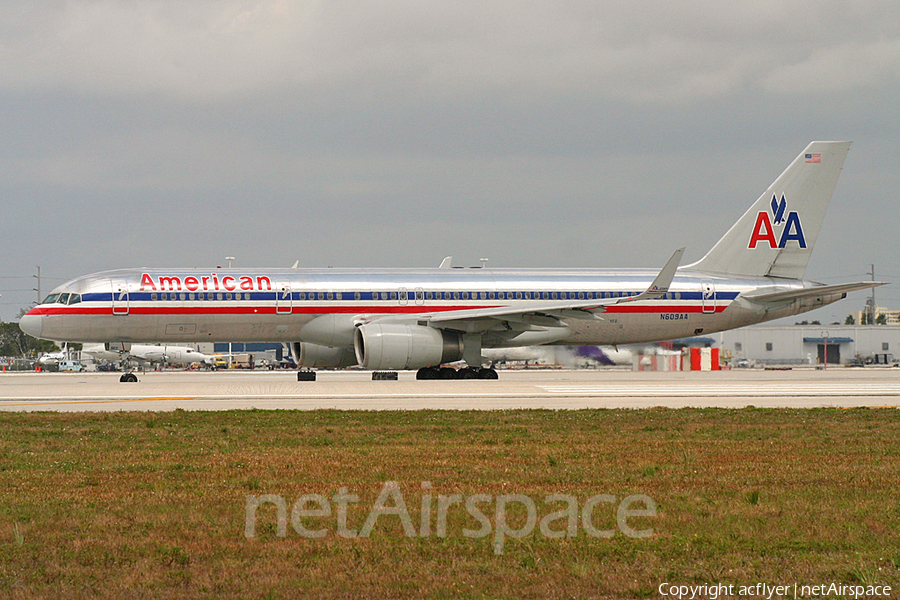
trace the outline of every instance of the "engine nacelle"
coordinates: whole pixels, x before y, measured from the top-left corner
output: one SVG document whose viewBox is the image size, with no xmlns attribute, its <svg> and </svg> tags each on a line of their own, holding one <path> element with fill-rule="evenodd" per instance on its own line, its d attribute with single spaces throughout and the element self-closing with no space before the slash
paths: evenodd
<svg viewBox="0 0 900 600">
<path fill-rule="evenodd" d="M 358 365 L 353 348 L 329 347 L 303 342 L 293 342 L 292 349 L 295 361 L 298 366 L 325 368 L 338 368 Z"/>
<path fill-rule="evenodd" d="M 463 351 L 461 335 L 425 326 L 393 323 L 371 323 L 357 328 L 354 340 L 354 346 L 357 362 L 366 369 L 375 370 L 406 370 L 434 366 L 461 359 Z"/>
</svg>

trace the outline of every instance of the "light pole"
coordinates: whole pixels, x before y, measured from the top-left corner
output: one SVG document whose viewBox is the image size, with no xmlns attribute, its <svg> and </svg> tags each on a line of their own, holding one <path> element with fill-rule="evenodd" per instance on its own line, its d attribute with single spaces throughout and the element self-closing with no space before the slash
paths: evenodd
<svg viewBox="0 0 900 600">
<path fill-rule="evenodd" d="M 32 277 L 36 278 L 37 282 L 37 287 L 33 290 L 37 292 L 37 301 L 36 305 L 40 304 L 42 300 L 41 279 L 41 267 L 37 265 L 37 276 L 33 275 Z"/>
<path fill-rule="evenodd" d="M 824 341 L 823 350 L 823 362 L 824 366 L 823 370 L 827 370 L 827 353 L 828 341 L 829 331 L 826 330 L 821 332 Z"/>
</svg>

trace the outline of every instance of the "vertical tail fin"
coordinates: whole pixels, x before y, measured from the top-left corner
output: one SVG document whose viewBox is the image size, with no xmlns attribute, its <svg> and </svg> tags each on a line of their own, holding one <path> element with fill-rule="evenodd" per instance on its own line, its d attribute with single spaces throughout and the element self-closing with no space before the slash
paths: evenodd
<svg viewBox="0 0 900 600">
<path fill-rule="evenodd" d="M 803 277 L 851 142 L 812 142 L 769 187 L 749 209 L 700 261 L 686 267 L 699 271 L 737 276 L 766 276 L 796 279 Z"/>
</svg>

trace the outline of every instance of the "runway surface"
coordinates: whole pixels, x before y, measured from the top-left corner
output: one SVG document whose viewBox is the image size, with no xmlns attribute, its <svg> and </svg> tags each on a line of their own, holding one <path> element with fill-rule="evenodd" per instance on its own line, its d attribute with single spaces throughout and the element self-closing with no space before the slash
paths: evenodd
<svg viewBox="0 0 900 600">
<path fill-rule="evenodd" d="M 500 381 L 416 381 L 414 372 L 401 372 L 398 381 L 372 381 L 369 372 L 319 372 L 316 382 L 297 382 L 295 372 L 150 372 L 138 375 L 138 383 L 119 383 L 119 373 L 0 373 L 0 411 L 137 411 L 259 409 L 321 409 L 406 410 L 431 409 L 480 410 L 530 408 L 549 409 L 679 407 L 712 407 L 741 408 L 746 406 L 803 408 L 826 407 L 900 407 L 900 369 L 880 368 L 855 369 L 835 368 L 827 370 L 683 372 L 653 373 L 610 370 L 588 371 L 500 371 Z"/>
</svg>

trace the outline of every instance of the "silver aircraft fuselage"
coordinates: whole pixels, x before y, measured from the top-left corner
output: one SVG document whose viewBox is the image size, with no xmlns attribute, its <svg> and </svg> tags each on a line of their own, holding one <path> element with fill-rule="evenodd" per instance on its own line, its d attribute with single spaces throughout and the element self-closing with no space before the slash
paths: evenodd
<svg viewBox="0 0 900 600">
<path fill-rule="evenodd" d="M 53 340 L 76 342 L 197 342 L 230 341 L 303 342 L 311 335 L 303 327 L 322 315 L 345 315 L 359 323 L 388 318 L 415 322 L 421 316 L 453 311 L 500 307 L 520 307 L 525 314 L 529 307 L 557 301 L 606 300 L 638 295 L 654 280 L 655 270 L 547 269 L 326 269 L 141 269 L 109 271 L 77 278 L 55 289 L 45 301 L 24 316 L 20 326 L 32 335 Z M 843 298 L 845 293 L 808 296 L 765 307 L 739 301 L 742 293 L 774 285 L 770 278 L 733 278 L 680 270 L 663 298 L 603 306 L 596 319 L 562 318 L 562 327 L 542 327 L 538 318 L 518 336 L 485 334 L 484 347 L 520 346 L 545 343 L 613 345 L 682 338 L 744 326 L 811 310 Z M 785 280 L 777 285 L 779 290 L 788 291 L 817 287 L 811 282 Z M 321 343 L 322 332 L 316 329 L 313 342 Z"/>
</svg>

